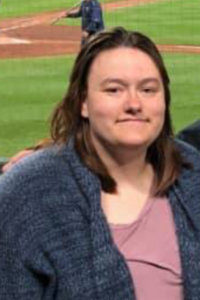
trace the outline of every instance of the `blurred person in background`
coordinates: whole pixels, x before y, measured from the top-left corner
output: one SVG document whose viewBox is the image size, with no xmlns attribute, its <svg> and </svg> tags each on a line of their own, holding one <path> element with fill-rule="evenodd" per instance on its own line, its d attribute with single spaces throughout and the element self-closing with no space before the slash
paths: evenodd
<svg viewBox="0 0 200 300">
<path fill-rule="evenodd" d="M 177 137 L 182 140 L 192 145 L 198 149 L 199 151 L 200 149 L 200 120 L 196 120 L 196 121 L 186 127 L 178 133 Z"/>
<path fill-rule="evenodd" d="M 97 0 L 82 0 L 80 6 L 76 8 L 75 8 L 69 12 L 65 13 L 65 17 L 70 18 L 77 18 L 81 17 L 81 22 L 82 34 L 81 45 L 83 46 L 90 36 L 91 36 L 100 31 L 104 29 L 104 24 L 102 8 L 100 2 Z"/>
</svg>

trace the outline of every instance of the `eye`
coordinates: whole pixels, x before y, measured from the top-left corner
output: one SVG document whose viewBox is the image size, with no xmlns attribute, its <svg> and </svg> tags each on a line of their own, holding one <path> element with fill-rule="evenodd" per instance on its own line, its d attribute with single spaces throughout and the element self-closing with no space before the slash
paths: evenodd
<svg viewBox="0 0 200 300">
<path fill-rule="evenodd" d="M 121 92 L 122 90 L 122 88 L 120 87 L 107 87 L 109 88 L 105 88 L 105 92 L 111 94 L 116 94 Z"/>
<path fill-rule="evenodd" d="M 118 88 L 107 88 L 106 91 L 110 93 L 116 93 L 118 90 Z"/>
<path fill-rule="evenodd" d="M 143 93 L 148 95 L 149 94 L 153 94 L 157 92 L 158 90 L 158 88 L 156 87 L 143 87 L 142 90 Z"/>
</svg>

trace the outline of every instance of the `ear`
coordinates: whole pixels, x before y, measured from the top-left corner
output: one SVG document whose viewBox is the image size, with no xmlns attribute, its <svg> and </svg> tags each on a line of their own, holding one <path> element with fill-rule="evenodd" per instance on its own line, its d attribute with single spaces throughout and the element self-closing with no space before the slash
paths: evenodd
<svg viewBox="0 0 200 300">
<path fill-rule="evenodd" d="M 88 118 L 89 114 L 88 112 L 88 108 L 87 99 L 82 103 L 81 112 L 81 116 L 84 118 Z"/>
</svg>

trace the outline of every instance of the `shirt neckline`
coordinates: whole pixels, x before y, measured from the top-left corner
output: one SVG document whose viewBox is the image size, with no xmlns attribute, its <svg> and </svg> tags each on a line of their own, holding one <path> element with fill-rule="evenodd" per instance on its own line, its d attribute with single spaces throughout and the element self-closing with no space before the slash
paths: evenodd
<svg viewBox="0 0 200 300">
<path fill-rule="evenodd" d="M 146 214 L 148 214 L 151 209 L 156 201 L 160 201 L 159 200 L 164 198 L 165 200 L 165 197 L 159 198 L 161 197 L 154 197 L 152 196 L 147 199 L 141 211 L 136 219 L 131 222 L 127 223 L 119 223 L 121 224 L 113 223 L 109 223 L 109 225 L 112 230 L 116 230 L 127 229 L 136 224 L 141 222 L 141 221 Z"/>
</svg>

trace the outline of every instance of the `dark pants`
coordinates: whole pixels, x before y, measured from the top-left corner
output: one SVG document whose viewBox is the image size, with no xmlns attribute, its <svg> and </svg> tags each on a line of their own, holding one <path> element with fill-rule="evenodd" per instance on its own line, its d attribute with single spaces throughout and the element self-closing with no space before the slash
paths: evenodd
<svg viewBox="0 0 200 300">
<path fill-rule="evenodd" d="M 81 47 L 83 47 L 85 45 L 92 35 L 93 35 L 97 32 L 88 32 L 88 36 L 86 37 L 82 37 L 81 40 Z"/>
</svg>

